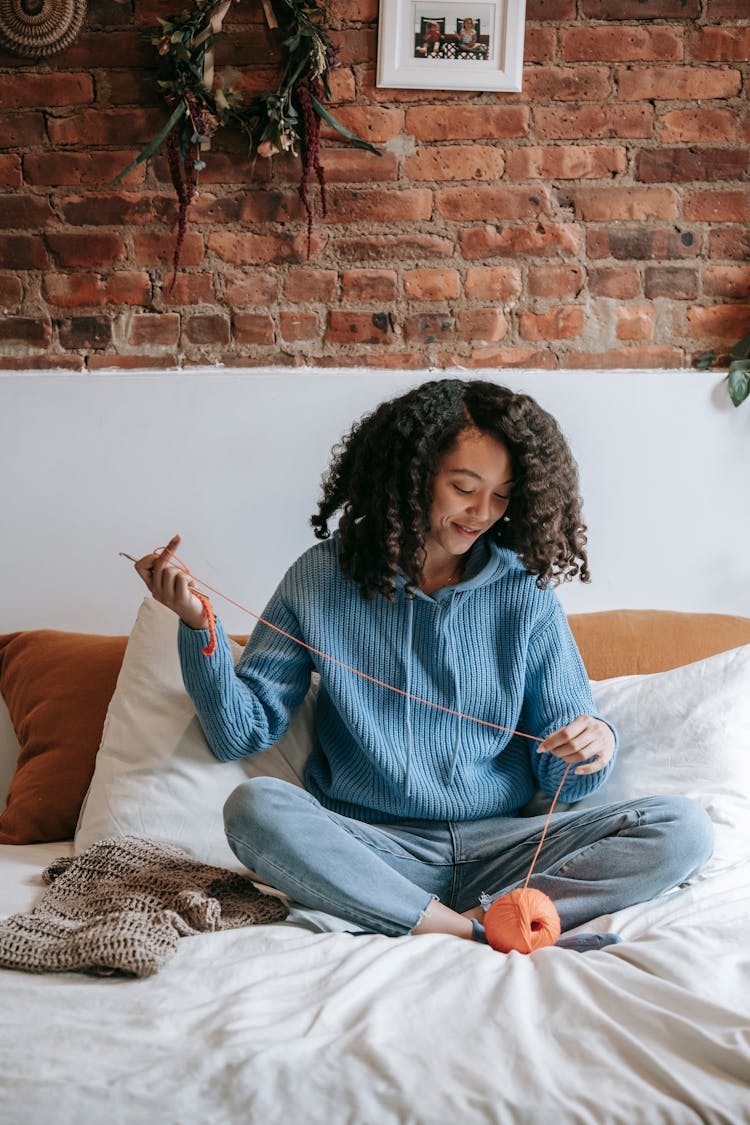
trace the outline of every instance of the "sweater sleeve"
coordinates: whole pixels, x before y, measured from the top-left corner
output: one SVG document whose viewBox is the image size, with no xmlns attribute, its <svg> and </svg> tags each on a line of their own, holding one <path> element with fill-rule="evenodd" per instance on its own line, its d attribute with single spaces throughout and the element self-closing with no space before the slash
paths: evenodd
<svg viewBox="0 0 750 1125">
<path fill-rule="evenodd" d="M 552 600 L 551 611 L 537 624 L 530 638 L 527 656 L 527 672 L 521 729 L 542 740 L 580 715 L 589 715 L 607 722 L 596 710 L 585 668 L 569 628 L 564 611 L 556 596 L 550 595 Z M 539 755 L 533 745 L 530 749 L 533 774 L 539 787 L 551 797 L 556 792 L 566 768 L 562 760 L 549 753 Z M 602 770 L 590 775 L 576 775 L 572 767 L 560 797 L 565 802 L 577 801 L 595 792 L 608 778 L 615 759 L 614 755 Z M 612 727 L 614 735 L 617 750 L 617 733 Z"/>
<path fill-rule="evenodd" d="M 294 712 L 304 698 L 310 685 L 312 666 L 307 649 L 262 623 L 256 626 L 236 667 L 222 623 L 217 620 L 217 643 L 214 655 L 206 657 L 201 651 L 208 641 L 207 630 L 194 630 L 180 623 L 178 635 L 178 649 L 184 683 L 197 711 L 200 723 L 213 754 L 221 761 L 237 759 L 267 748 L 277 742 L 285 733 Z M 264 617 L 293 637 L 301 638 L 301 630 L 295 614 L 278 589 L 263 613 Z"/>
</svg>

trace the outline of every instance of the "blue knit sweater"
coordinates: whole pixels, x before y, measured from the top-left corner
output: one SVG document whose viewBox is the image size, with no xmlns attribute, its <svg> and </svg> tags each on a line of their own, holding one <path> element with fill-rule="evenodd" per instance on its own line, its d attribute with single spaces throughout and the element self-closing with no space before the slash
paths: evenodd
<svg viewBox="0 0 750 1125">
<path fill-rule="evenodd" d="M 532 798 L 535 787 L 554 794 L 565 765 L 551 754 L 536 755 L 536 742 L 437 710 L 367 681 L 258 623 L 236 668 L 220 622 L 215 655 L 202 656 L 208 633 L 179 625 L 179 648 L 183 677 L 214 755 L 225 761 L 263 750 L 280 739 L 306 693 L 314 670 L 320 674 L 315 743 L 305 774 L 306 786 L 328 809 L 374 824 L 405 819 L 462 820 L 513 814 Z M 355 583 L 341 576 L 336 536 L 307 550 L 287 572 L 262 616 L 307 644 L 378 679 L 458 712 L 543 738 L 581 714 L 595 714 L 588 679 L 559 602 L 552 590 L 540 590 L 513 553 L 482 539 L 472 548 L 460 585 L 408 596 L 402 582 L 394 603 L 378 595 L 366 601 Z M 599 788 L 610 772 L 611 764 L 592 776 L 569 776 L 560 798 L 575 802 Z"/>
</svg>

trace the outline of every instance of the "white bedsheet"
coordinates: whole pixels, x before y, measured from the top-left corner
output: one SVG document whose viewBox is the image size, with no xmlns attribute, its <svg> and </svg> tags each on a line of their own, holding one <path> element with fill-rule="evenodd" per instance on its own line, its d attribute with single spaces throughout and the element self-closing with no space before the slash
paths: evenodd
<svg viewBox="0 0 750 1125">
<path fill-rule="evenodd" d="M 583 955 L 555 949 L 506 957 L 480 945 L 442 936 L 397 939 L 306 931 L 298 926 L 281 924 L 183 939 L 176 955 L 158 975 L 146 980 L 0 972 L 3 1020 L 0 1035 L 0 1116 L 5 1125 L 201 1124 L 420 1125 L 491 1123 L 514 1125 L 677 1125 L 750 1122 L 750 869 L 742 867 L 602 921 L 624 935 L 622 945 Z M 0 906 L 6 912 L 29 908 L 40 891 L 39 874 L 45 863 L 69 850 L 66 844 L 0 849 Z"/>
</svg>

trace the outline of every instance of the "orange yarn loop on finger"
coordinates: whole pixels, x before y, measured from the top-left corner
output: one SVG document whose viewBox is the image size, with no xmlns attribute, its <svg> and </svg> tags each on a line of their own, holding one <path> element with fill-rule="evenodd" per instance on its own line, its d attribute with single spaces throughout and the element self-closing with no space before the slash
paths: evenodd
<svg viewBox="0 0 750 1125">
<path fill-rule="evenodd" d="M 549 897 L 539 890 L 532 888 L 518 888 L 492 902 L 483 919 L 488 943 L 493 949 L 505 953 L 516 951 L 526 954 L 545 947 L 554 945 L 561 933 L 561 923 L 557 910 Z"/>
</svg>

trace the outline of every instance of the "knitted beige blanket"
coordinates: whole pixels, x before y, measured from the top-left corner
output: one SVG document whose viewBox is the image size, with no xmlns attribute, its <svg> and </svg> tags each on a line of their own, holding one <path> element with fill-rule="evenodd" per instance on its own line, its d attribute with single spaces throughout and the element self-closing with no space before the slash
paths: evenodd
<svg viewBox="0 0 750 1125">
<path fill-rule="evenodd" d="M 33 910 L 0 920 L 0 967 L 36 972 L 79 971 L 102 975 L 122 974 L 143 977 L 156 973 L 176 951 L 178 938 L 194 934 L 282 920 L 288 912 L 280 899 L 260 893 L 247 876 L 198 862 L 176 847 L 131 835 L 106 839 L 91 846 L 78 858 L 60 858 L 43 872 L 43 880 L 52 886 Z"/>
</svg>

